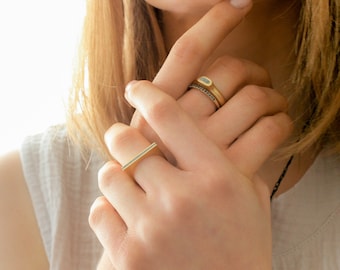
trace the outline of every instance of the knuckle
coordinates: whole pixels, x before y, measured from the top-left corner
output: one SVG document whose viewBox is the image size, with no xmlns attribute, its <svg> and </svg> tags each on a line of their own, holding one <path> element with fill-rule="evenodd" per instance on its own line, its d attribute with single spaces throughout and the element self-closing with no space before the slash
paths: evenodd
<svg viewBox="0 0 340 270">
<path fill-rule="evenodd" d="M 231 74 L 232 76 L 239 77 L 242 79 L 245 79 L 248 75 L 248 68 L 246 62 L 240 59 L 228 56 L 223 56 L 217 60 L 218 65 L 219 65 L 223 68 L 225 72 Z"/>
<path fill-rule="evenodd" d="M 187 35 L 183 35 L 180 39 L 177 40 L 172 49 L 172 53 L 180 63 L 190 62 L 200 57 L 201 53 L 203 50 L 201 42 L 199 39 L 192 36 Z"/>
<path fill-rule="evenodd" d="M 136 140 L 137 136 L 136 130 L 134 128 L 126 126 L 122 124 L 118 123 L 119 124 L 114 124 L 105 134 L 105 141 L 108 147 L 112 154 L 113 153 L 117 151 L 115 150 L 125 145 L 129 145 L 131 141 Z"/>
<path fill-rule="evenodd" d="M 281 119 L 281 125 L 284 130 L 285 134 L 288 136 L 293 130 L 294 126 L 293 121 L 290 116 L 286 113 L 281 113 L 278 115 Z"/>
<path fill-rule="evenodd" d="M 114 181 L 117 168 L 117 166 L 111 162 L 107 162 L 98 172 L 98 185 L 100 190 L 102 191 L 109 187 L 112 183 Z"/>
<path fill-rule="evenodd" d="M 172 99 L 168 97 L 169 98 L 164 98 L 156 100 L 155 101 L 149 109 L 148 107 L 147 115 L 148 113 L 148 118 L 153 122 L 163 122 L 161 121 L 167 122 L 170 116 L 172 119 L 176 114 L 177 116 L 176 104 Z"/>
<path fill-rule="evenodd" d="M 145 219 L 143 222 L 139 222 L 137 228 L 136 226 L 136 231 L 138 235 L 143 235 L 144 240 L 148 243 L 149 246 L 160 246 L 161 244 L 160 242 L 164 233 L 162 225 L 163 224 L 165 223 L 160 222 L 155 222 L 155 220 L 153 219 Z"/>
<path fill-rule="evenodd" d="M 271 78 L 269 71 L 262 66 L 259 65 L 246 59 L 240 59 L 243 63 L 244 65 L 247 69 L 246 70 L 248 74 L 251 81 L 255 81 L 257 85 L 259 85 L 267 87 L 272 87 Z"/>
<path fill-rule="evenodd" d="M 278 92 L 270 88 L 262 87 L 255 85 L 246 85 L 241 91 L 241 95 L 247 105 L 256 106 L 262 113 L 266 112 L 266 113 L 270 112 L 272 113 L 281 111 L 285 113 L 288 109 L 289 104 L 287 98 L 282 95 Z"/>
<path fill-rule="evenodd" d="M 130 90 L 129 91 L 133 93 L 139 91 L 141 90 L 139 89 L 142 89 L 146 87 L 149 87 L 151 83 L 150 81 L 146 80 L 137 80 L 139 81 L 135 81 L 130 87 Z"/>
<path fill-rule="evenodd" d="M 247 86 L 243 88 L 242 92 L 246 99 L 250 101 L 248 102 L 259 104 L 257 103 L 266 104 L 269 102 L 269 95 L 265 89 L 261 87 L 259 87 L 255 85 L 247 85 Z"/>
<path fill-rule="evenodd" d="M 261 120 L 262 124 L 263 128 L 264 128 L 265 132 L 274 135 L 278 135 L 282 133 L 282 128 L 280 124 L 279 124 L 275 118 L 276 117 L 265 117 Z"/>
<path fill-rule="evenodd" d="M 221 69 L 224 74 L 228 74 L 229 77 L 235 79 L 241 83 L 251 83 L 262 86 L 267 87 L 272 87 L 270 74 L 264 67 L 257 65 L 257 64 L 246 59 L 240 58 L 236 58 L 229 55 L 224 55 L 216 60 L 213 65 L 213 66 Z"/>
<path fill-rule="evenodd" d="M 144 108 L 145 110 L 144 112 L 146 115 L 143 114 L 144 118 L 147 118 L 151 120 L 157 120 L 167 118 L 179 107 L 176 102 L 171 96 L 165 95 L 158 95 L 154 96 L 152 104 Z M 131 92 L 137 91 L 142 91 L 142 89 L 150 87 L 151 81 L 139 81 L 132 85 Z M 135 128 L 130 128 L 130 133 L 126 134 L 122 134 L 122 139 L 125 143 L 127 135 L 129 136 L 128 141 L 135 138 L 130 138 L 138 135 Z M 147 122 L 144 120 L 139 121 L 139 125 L 143 125 L 144 127 L 148 126 Z M 129 132 L 127 129 L 125 132 Z"/>
<path fill-rule="evenodd" d="M 175 222 L 180 221 L 189 217 L 193 212 L 195 208 L 194 203 L 195 202 L 191 199 L 189 195 L 172 194 L 168 199 L 167 202 L 166 209 L 167 217 L 170 221 Z"/>
<path fill-rule="evenodd" d="M 150 127 L 143 116 L 137 111 L 134 114 L 131 124 L 134 128 L 136 128 L 141 131 L 142 134 L 144 134 L 144 132 L 152 128 L 150 128 Z"/>
<path fill-rule="evenodd" d="M 288 136 L 292 128 L 292 123 L 288 115 L 284 114 L 285 113 L 281 113 L 279 114 L 274 116 L 264 117 L 261 121 L 262 126 L 265 134 L 270 135 L 271 139 L 273 139 L 276 141 L 280 141 Z"/>
<path fill-rule="evenodd" d="M 88 222 L 91 228 L 94 229 L 98 227 L 101 223 L 103 220 L 103 214 L 107 209 L 108 207 L 106 199 L 103 197 L 98 197 L 93 203 L 91 207 L 90 213 L 88 218 Z"/>
<path fill-rule="evenodd" d="M 206 178 L 210 179 L 210 181 L 204 186 L 204 190 L 205 194 L 200 195 L 202 196 L 206 196 L 209 198 L 215 198 L 215 199 L 222 196 L 223 197 L 227 196 L 228 198 L 232 193 L 233 195 L 233 181 L 228 181 L 229 173 L 231 172 L 225 173 L 228 171 L 223 168 L 220 170 L 214 170 L 216 171 L 211 170 L 207 175 L 206 173 Z"/>
</svg>

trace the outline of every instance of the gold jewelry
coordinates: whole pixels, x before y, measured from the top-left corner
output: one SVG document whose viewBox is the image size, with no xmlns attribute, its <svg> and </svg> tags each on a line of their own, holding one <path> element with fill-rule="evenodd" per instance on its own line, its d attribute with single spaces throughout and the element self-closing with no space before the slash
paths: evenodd
<svg viewBox="0 0 340 270">
<path fill-rule="evenodd" d="M 131 176 L 133 175 L 135 168 L 138 164 L 138 163 L 146 158 L 151 156 L 154 155 L 161 155 L 161 153 L 156 143 L 155 142 L 151 144 L 146 148 L 138 154 L 131 160 L 123 166 L 122 165 L 122 170 L 125 171 Z"/>
<path fill-rule="evenodd" d="M 202 76 L 189 85 L 189 89 L 193 88 L 198 90 L 205 94 L 209 99 L 213 101 L 217 109 L 221 107 L 225 104 L 226 100 L 220 91 L 215 85 L 211 79 L 205 76 Z"/>
</svg>

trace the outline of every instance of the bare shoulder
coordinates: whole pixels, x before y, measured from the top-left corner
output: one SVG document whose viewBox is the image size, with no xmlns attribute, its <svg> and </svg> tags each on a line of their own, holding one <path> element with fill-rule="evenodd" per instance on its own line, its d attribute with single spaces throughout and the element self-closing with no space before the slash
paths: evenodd
<svg viewBox="0 0 340 270">
<path fill-rule="evenodd" d="M 49 268 L 38 227 L 29 193 L 24 179 L 19 152 L 15 151 L 0 156 L 0 269 L 37 269 L 37 270 Z"/>
</svg>

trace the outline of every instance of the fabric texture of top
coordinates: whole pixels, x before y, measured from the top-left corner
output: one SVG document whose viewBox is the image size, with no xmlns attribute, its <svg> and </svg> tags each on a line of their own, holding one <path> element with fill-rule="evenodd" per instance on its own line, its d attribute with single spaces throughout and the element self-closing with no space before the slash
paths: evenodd
<svg viewBox="0 0 340 270">
<path fill-rule="evenodd" d="M 23 143 L 21 150 L 21 158 L 26 181 L 31 197 L 48 259 L 52 270 L 96 269 L 96 265 L 102 252 L 101 246 L 89 226 L 88 221 L 89 210 L 96 197 L 101 195 L 97 183 L 97 172 L 100 167 L 101 163 L 98 159 L 86 162 L 77 147 L 73 146 L 67 137 L 66 129 L 62 126 L 50 127 L 44 134 L 27 137 Z"/>
<path fill-rule="evenodd" d="M 90 207 L 95 198 L 101 195 L 97 183 L 97 173 L 103 163 L 99 158 L 93 157 L 87 163 L 81 155 L 79 149 L 70 143 L 64 126 L 51 127 L 44 133 L 28 137 L 24 141 L 20 153 L 26 181 L 32 200 L 46 252 L 50 265 L 50 269 L 91 269 L 95 269 L 103 249 L 88 225 L 88 216 Z M 303 270 L 340 269 L 340 162 L 339 157 L 318 155 L 319 156 L 297 185 L 272 201 L 273 253 L 273 270 Z"/>
</svg>

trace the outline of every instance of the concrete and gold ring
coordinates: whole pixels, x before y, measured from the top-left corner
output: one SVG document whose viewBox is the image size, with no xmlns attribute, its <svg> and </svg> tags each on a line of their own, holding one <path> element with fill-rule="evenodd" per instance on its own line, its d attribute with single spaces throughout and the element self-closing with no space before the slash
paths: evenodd
<svg viewBox="0 0 340 270">
<path fill-rule="evenodd" d="M 225 104 L 226 100 L 219 89 L 217 88 L 211 79 L 206 76 L 203 76 L 194 81 L 189 85 L 188 89 L 192 89 L 193 88 L 198 90 L 204 94 L 215 104 L 217 110 Z"/>
</svg>

